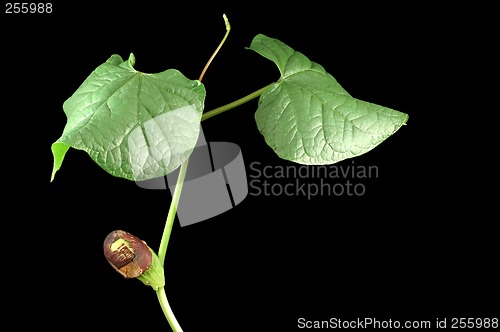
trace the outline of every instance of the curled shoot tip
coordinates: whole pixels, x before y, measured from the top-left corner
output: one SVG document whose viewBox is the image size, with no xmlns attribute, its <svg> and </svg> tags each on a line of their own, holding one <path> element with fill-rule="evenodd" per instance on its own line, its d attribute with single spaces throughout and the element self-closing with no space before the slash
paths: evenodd
<svg viewBox="0 0 500 332">
<path fill-rule="evenodd" d="M 224 13 L 223 16 L 225 22 L 226 28 L 226 32 L 222 40 L 207 62 L 200 75 L 198 80 L 201 82 L 205 74 L 205 73 L 209 66 L 212 61 L 222 46 L 227 38 L 230 31 L 231 26 L 230 25 L 226 15 Z"/>
<path fill-rule="evenodd" d="M 223 14 L 223 18 L 226 26 L 226 31 L 230 31 L 231 27 L 228 19 L 226 15 L 227 14 Z"/>
</svg>

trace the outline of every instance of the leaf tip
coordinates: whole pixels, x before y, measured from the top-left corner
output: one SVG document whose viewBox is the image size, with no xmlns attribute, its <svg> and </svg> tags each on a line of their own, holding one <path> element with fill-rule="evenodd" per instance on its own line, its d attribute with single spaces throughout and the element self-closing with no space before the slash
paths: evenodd
<svg viewBox="0 0 500 332">
<path fill-rule="evenodd" d="M 407 125 L 407 122 L 409 118 L 409 115 L 405 113 L 404 112 L 405 116 L 405 117 L 403 121 L 402 120 L 402 125 Z"/>
<path fill-rule="evenodd" d="M 51 183 L 53 182 L 56 174 L 60 167 L 60 163 L 58 166 L 58 162 L 54 161 L 54 163 L 51 175 L 50 182 Z"/>
<path fill-rule="evenodd" d="M 51 148 L 53 155 L 54 160 L 52 173 L 51 176 L 50 183 L 54 180 L 56 172 L 60 169 L 66 153 L 68 150 L 70 146 L 66 144 L 60 142 L 57 142 L 53 143 Z"/>
</svg>

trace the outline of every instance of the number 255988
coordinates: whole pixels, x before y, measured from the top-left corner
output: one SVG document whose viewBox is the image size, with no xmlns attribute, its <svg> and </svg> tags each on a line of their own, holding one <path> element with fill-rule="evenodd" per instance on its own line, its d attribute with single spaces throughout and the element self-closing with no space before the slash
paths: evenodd
<svg viewBox="0 0 500 332">
<path fill-rule="evenodd" d="M 53 8 L 52 3 L 5 3 L 5 13 L 8 14 L 49 14 L 53 12 Z"/>
</svg>

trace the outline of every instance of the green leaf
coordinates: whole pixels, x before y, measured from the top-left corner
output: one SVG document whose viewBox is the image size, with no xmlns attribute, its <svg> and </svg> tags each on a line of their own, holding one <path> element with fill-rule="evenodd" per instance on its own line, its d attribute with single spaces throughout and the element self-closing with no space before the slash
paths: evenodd
<svg viewBox="0 0 500 332">
<path fill-rule="evenodd" d="M 303 164 L 330 164 L 368 152 L 394 133 L 407 121 L 408 115 L 398 111 L 354 98 L 320 65 L 311 61 L 301 53 L 294 50 L 278 40 L 259 34 L 253 40 L 249 48 L 272 61 L 277 65 L 281 74 L 281 78 L 262 93 L 255 116 L 256 123 L 267 143 L 281 158 Z"/>
<path fill-rule="evenodd" d="M 112 55 L 106 62 L 95 69 L 70 98 L 64 102 L 63 108 L 68 120 L 61 137 L 52 145 L 54 164 L 51 182 L 61 166 L 65 155 L 70 147 L 86 151 L 93 160 L 106 171 L 115 176 L 136 181 L 140 181 L 166 175 L 176 169 L 191 153 L 197 142 L 206 93 L 203 84 L 197 80 L 189 80 L 178 71 L 173 69 L 154 74 L 148 74 L 137 71 L 133 68 L 135 59 L 132 53 L 126 62 L 119 55 Z"/>
</svg>

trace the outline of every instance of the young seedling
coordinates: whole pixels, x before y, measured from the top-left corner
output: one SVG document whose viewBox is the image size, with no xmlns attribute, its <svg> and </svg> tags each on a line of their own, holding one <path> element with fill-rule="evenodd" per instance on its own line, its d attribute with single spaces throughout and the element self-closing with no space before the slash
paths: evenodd
<svg viewBox="0 0 500 332">
<path fill-rule="evenodd" d="M 167 299 L 164 287 L 164 260 L 184 181 L 190 155 L 195 147 L 203 121 L 259 97 L 255 118 L 258 129 L 269 146 L 280 158 L 300 164 L 313 165 L 331 164 L 369 152 L 398 130 L 408 120 L 408 114 L 354 98 L 320 65 L 276 39 L 260 34 L 255 37 L 248 48 L 275 63 L 281 75 L 278 80 L 236 101 L 204 113 L 205 88 L 201 81 L 209 65 L 225 41 L 230 31 L 230 25 L 225 14 L 226 33 L 197 80 L 190 80 L 174 68 L 155 74 L 147 74 L 134 70 L 135 58 L 132 53 L 125 62 L 119 55 L 113 55 L 93 71 L 62 107 L 68 119 L 62 135 L 51 147 L 54 158 L 51 182 L 61 166 L 65 155 L 70 147 L 85 151 L 101 167 L 111 175 L 133 181 L 141 181 L 164 176 L 179 168 L 179 173 L 157 255 L 144 241 L 122 230 L 112 231 L 104 240 L 104 253 L 111 266 L 126 278 L 137 278 L 154 289 L 164 313 L 173 331 L 182 332 Z"/>
</svg>

